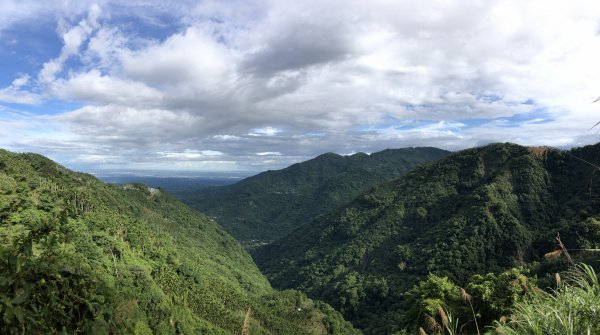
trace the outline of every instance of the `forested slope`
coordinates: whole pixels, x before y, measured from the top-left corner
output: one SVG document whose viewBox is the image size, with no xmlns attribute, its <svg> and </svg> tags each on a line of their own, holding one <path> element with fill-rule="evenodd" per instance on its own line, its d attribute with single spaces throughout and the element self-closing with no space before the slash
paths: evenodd
<svg viewBox="0 0 600 335">
<path fill-rule="evenodd" d="M 321 214 L 328 213 L 351 200 L 362 192 L 379 183 L 397 178 L 417 165 L 446 156 L 449 152 L 439 148 L 416 148 L 390 149 L 368 155 L 360 153 L 349 156 L 342 156 L 331 153 L 324 154 L 305 162 L 299 163 L 278 171 L 268 171 L 245 179 L 233 185 L 205 189 L 178 195 L 184 202 L 212 217 L 232 235 L 245 244 L 252 245 L 251 240 L 269 241 L 282 237 L 298 226 Z"/>
<path fill-rule="evenodd" d="M 482 300 L 480 317 L 499 318 L 517 295 L 516 283 L 526 282 L 520 271 L 533 271 L 543 282 L 545 273 L 553 273 L 560 265 L 544 259 L 543 255 L 555 248 L 553 241 L 558 232 L 570 249 L 598 248 L 600 243 L 600 170 L 581 160 L 600 165 L 600 144 L 563 152 L 545 148 L 528 148 L 511 144 L 494 144 L 483 147 L 461 151 L 430 164 L 415 169 L 399 179 L 379 186 L 359 196 L 351 203 L 335 212 L 304 225 L 275 243 L 256 250 L 254 258 L 275 287 L 299 289 L 329 302 L 366 333 L 381 334 L 405 328 L 414 331 L 423 321 L 425 306 L 454 294 L 454 301 L 459 300 L 457 285 L 469 286 Z M 491 289 L 484 290 L 485 285 L 505 288 L 496 292 Z M 598 256 L 586 260 L 598 266 Z"/>
<path fill-rule="evenodd" d="M 33 154 L 15 154 L 0 149 L 0 321 L 0 333 L 44 334 L 62 332 L 71 333 L 200 334 L 237 334 L 241 332 L 245 312 L 251 308 L 250 328 L 252 334 L 354 334 L 355 330 L 327 305 L 307 299 L 305 295 L 292 291 L 280 292 L 274 291 L 240 244 L 210 219 L 192 210 L 160 190 L 148 188 L 140 184 L 120 186 L 105 184 L 89 175 L 72 172 L 41 156 Z"/>
</svg>

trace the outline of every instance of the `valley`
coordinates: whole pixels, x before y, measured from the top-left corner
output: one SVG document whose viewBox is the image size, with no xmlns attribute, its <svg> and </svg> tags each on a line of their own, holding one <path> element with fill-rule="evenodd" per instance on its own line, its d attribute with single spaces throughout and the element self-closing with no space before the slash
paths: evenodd
<svg viewBox="0 0 600 335">
<path fill-rule="evenodd" d="M 255 334 L 383 334 L 442 333 L 447 326 L 442 315 L 453 315 L 461 333 L 473 334 L 492 327 L 509 331 L 517 325 L 497 321 L 510 319 L 514 309 L 526 306 L 532 291 L 555 287 L 558 272 L 566 278 L 581 278 L 571 272 L 580 261 L 590 266 L 589 271 L 600 268 L 600 184 L 596 176 L 600 159 L 600 144 L 565 151 L 548 148 L 530 148 L 507 143 L 493 144 L 452 153 L 432 148 L 411 148 L 348 156 L 326 154 L 282 170 L 270 171 L 223 186 L 189 185 L 173 193 L 196 208 L 206 207 L 211 218 L 182 204 L 161 187 L 155 188 L 139 183 L 106 184 L 89 175 L 73 172 L 39 155 L 0 152 L 0 200 L 3 302 L 3 332 L 90 332 L 96 328 L 101 333 L 184 333 L 231 334 L 239 332 L 243 324 Z M 40 322 L 73 298 L 79 302 L 52 321 Z M 557 251 L 556 236 L 568 246 L 572 264 Z M 152 181 L 179 187 L 186 185 L 169 179 Z M 588 320 L 587 330 L 599 325 Z M 255 245 L 249 244 L 250 238 L 262 241 Z"/>
</svg>

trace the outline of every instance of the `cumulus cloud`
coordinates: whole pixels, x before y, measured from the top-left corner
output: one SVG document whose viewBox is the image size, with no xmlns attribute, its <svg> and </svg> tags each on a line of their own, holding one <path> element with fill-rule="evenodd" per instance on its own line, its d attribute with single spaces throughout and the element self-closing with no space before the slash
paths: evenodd
<svg viewBox="0 0 600 335">
<path fill-rule="evenodd" d="M 34 104 L 39 103 L 42 99 L 39 94 L 32 92 L 23 87 L 27 85 L 30 80 L 30 76 L 26 74 L 23 74 L 18 77 L 12 81 L 11 85 L 7 87 L 0 89 L 0 101 L 11 103 L 30 104 Z"/>
<path fill-rule="evenodd" d="M 45 63 L 39 74 L 39 80 L 43 82 L 52 82 L 57 74 L 63 69 L 64 64 L 70 57 L 78 54 L 83 43 L 88 39 L 92 32 L 96 29 L 98 25 L 97 21 L 101 11 L 99 6 L 97 4 L 93 4 L 90 8 L 87 17 L 74 26 L 61 33 L 61 37 L 63 41 L 63 47 L 59 56 Z"/>
<path fill-rule="evenodd" d="M 82 106 L 57 113 L 49 117 L 69 133 L 68 145 L 85 143 L 87 150 L 74 157 L 90 163 L 137 162 L 140 168 L 174 159 L 186 164 L 207 161 L 212 168 L 221 164 L 228 169 L 282 166 L 327 151 L 343 152 L 374 151 L 390 147 L 430 145 L 455 149 L 496 141 L 573 146 L 596 141 L 586 130 L 597 121 L 598 105 L 591 103 L 599 94 L 600 67 L 595 65 L 600 54 L 600 5 L 590 1 L 441 1 L 301 1 L 179 2 L 175 4 L 153 1 L 126 3 L 106 0 L 95 2 L 58 2 L 46 9 L 58 17 L 56 30 L 63 44 L 59 55 L 52 55 L 36 74 L 16 76 L 12 84 L 0 90 L 0 101 L 42 105 L 46 99 L 78 103 Z M 32 20 L 22 8 L 43 11 L 31 1 L 22 6 L 9 0 L 0 17 L 13 17 L 11 22 Z"/>
<path fill-rule="evenodd" d="M 188 113 L 182 113 L 159 109 L 148 109 L 136 108 L 120 105 L 105 105 L 101 106 L 87 106 L 77 110 L 56 116 L 52 118 L 71 128 L 73 132 L 81 136 L 85 135 L 90 144 L 106 144 L 112 146 L 146 147 L 162 143 L 166 143 L 187 137 L 193 137 L 195 131 L 202 122 L 201 117 Z"/>
<path fill-rule="evenodd" d="M 83 72 L 74 74 L 69 78 L 65 80 L 55 80 L 50 87 L 51 91 L 58 97 L 68 100 L 82 101 L 88 103 L 96 105 L 103 105 L 118 104 L 125 105 L 135 108 L 143 108 L 146 106 L 159 106 L 162 99 L 162 93 L 161 91 L 142 82 L 129 79 L 116 77 L 108 75 L 103 75 L 98 69 L 93 69 L 88 72 Z"/>
</svg>

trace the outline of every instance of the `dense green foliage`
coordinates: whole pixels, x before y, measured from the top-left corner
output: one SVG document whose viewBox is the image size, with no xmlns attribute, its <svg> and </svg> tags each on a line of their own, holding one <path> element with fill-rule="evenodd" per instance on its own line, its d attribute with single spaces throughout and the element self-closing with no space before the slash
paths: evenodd
<svg viewBox="0 0 600 335">
<path fill-rule="evenodd" d="M 510 315 L 515 305 L 524 302 L 530 292 L 538 289 L 522 269 L 513 268 L 499 274 L 489 273 L 482 275 L 477 274 L 470 278 L 463 289 L 447 278 L 429 274 L 426 279 L 420 282 L 403 294 L 403 313 L 399 322 L 407 328 L 413 330 L 421 327 L 431 334 L 443 333 L 439 330 L 446 328 L 439 308 L 443 309 L 445 314 L 453 315 L 454 326 L 447 330 L 453 334 L 473 334 L 486 332 L 499 318 Z M 391 328 L 397 330 L 398 326 Z"/>
<path fill-rule="evenodd" d="M 527 284 L 518 267 L 527 266 L 542 287 L 551 282 L 547 275 L 565 267 L 564 261 L 546 261 L 542 255 L 554 249 L 553 238 L 559 232 L 566 245 L 574 249 L 597 248 L 600 244 L 600 184 L 597 174 L 599 170 L 580 159 L 599 165 L 600 145 L 591 146 L 565 151 L 539 149 L 535 150 L 512 144 L 495 144 L 484 147 L 461 151 L 438 161 L 415 169 L 397 180 L 383 184 L 357 197 L 354 201 L 331 214 L 319 217 L 272 244 L 255 251 L 255 259 L 275 287 L 300 289 L 333 305 L 358 327 L 370 334 L 381 334 L 407 329 L 414 333 L 422 322 L 423 313 L 432 309 L 440 302 L 458 304 L 458 285 L 466 288 L 473 297 L 472 303 L 480 323 L 489 325 L 520 299 Z M 581 252 L 576 256 L 598 267 L 598 257 Z M 464 320 L 471 314 L 470 307 L 465 305 L 453 313 Z M 416 307 L 414 297 L 428 297 L 427 292 L 434 292 L 429 301 Z M 426 285 L 418 295 L 420 285 Z M 456 294 L 449 300 L 452 290 Z M 419 284 L 424 279 L 430 283 Z"/>
<path fill-rule="evenodd" d="M 501 335 L 549 335 L 600 334 L 600 286 L 595 270 L 589 264 L 571 265 L 563 274 L 565 281 L 557 272 L 554 287 L 544 291 L 537 287 L 532 280 L 515 268 L 500 274 L 475 275 L 467 285 L 468 292 L 459 288 L 445 277 L 440 277 L 430 274 L 427 279 L 415 286 L 405 294 L 405 303 L 410 307 L 404 316 L 406 320 L 413 323 L 413 328 L 419 327 L 429 334 L 465 335 L 470 334 Z M 393 334 L 406 334 L 404 330 Z"/>
<path fill-rule="evenodd" d="M 162 191 L 139 184 L 120 186 L 105 184 L 90 175 L 71 172 L 38 154 L 15 154 L 0 150 L 0 334 L 95 333 L 176 334 L 240 334 L 246 309 L 252 309 L 251 334 L 355 334 L 356 330 L 328 305 L 308 299 L 305 295 L 295 291 L 278 292 L 272 289 L 241 245 L 210 219 L 190 209 Z"/>
<path fill-rule="evenodd" d="M 397 178 L 417 165 L 446 156 L 449 152 L 434 148 L 406 148 L 386 150 L 369 155 L 362 153 L 346 156 L 329 153 L 321 155 L 311 160 L 293 165 L 282 170 L 265 172 L 243 180 L 233 185 L 199 190 L 195 192 L 177 194 L 185 203 L 212 217 L 231 234 L 246 245 L 252 245 L 259 241 L 270 241 L 282 237 L 298 226 L 321 214 L 328 213 L 345 204 L 362 192 L 379 183 Z"/>
</svg>

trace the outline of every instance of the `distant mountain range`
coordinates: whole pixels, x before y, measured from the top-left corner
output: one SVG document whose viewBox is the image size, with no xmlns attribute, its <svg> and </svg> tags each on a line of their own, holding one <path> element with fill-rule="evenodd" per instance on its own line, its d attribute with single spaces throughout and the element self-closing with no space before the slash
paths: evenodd
<svg viewBox="0 0 600 335">
<path fill-rule="evenodd" d="M 244 178 L 243 177 L 233 176 L 196 177 L 166 176 L 144 176 L 133 174 L 98 174 L 97 177 L 104 182 L 116 184 L 141 183 L 148 186 L 162 189 L 173 195 L 177 196 L 181 193 L 187 194 L 187 192 L 194 191 L 209 187 L 230 185 Z"/>
<path fill-rule="evenodd" d="M 245 245 L 250 246 L 275 240 L 282 237 L 299 226 L 320 215 L 328 213 L 345 204 L 362 192 L 382 182 L 398 178 L 416 166 L 444 157 L 451 152 L 435 148 L 434 147 L 391 149 L 371 154 L 359 153 L 348 156 L 327 153 L 310 160 L 296 164 L 281 170 L 264 172 L 242 180 L 232 185 L 200 189 L 196 191 L 181 192 L 177 195 L 187 204 L 212 217 L 226 230 Z"/>
</svg>

